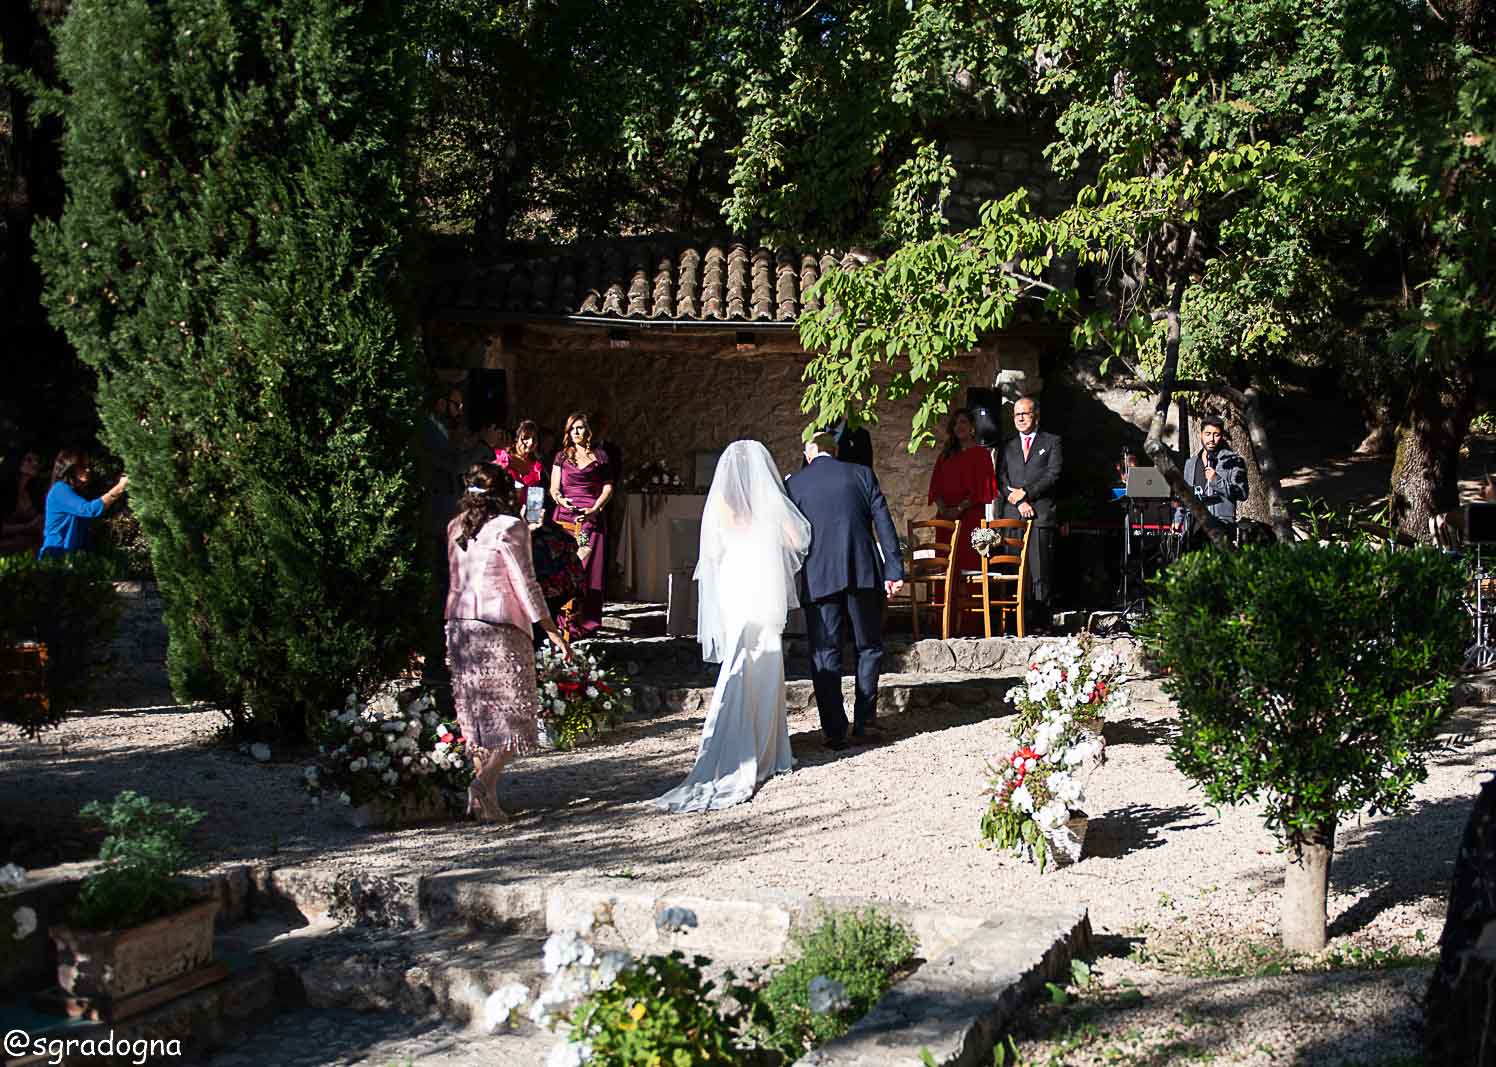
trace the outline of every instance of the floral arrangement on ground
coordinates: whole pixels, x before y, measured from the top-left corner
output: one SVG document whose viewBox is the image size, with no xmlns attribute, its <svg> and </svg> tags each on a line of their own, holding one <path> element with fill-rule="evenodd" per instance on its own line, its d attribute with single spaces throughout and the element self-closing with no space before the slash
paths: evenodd
<svg viewBox="0 0 1496 1067">
<path fill-rule="evenodd" d="M 305 787 L 316 802 L 325 794 L 335 795 L 339 804 L 356 806 L 382 799 L 398 803 L 407 799 L 429 797 L 434 791 L 455 802 L 473 779 L 473 763 L 458 724 L 444 721 L 435 709 L 431 695 L 419 687 L 402 688 L 400 683 L 390 683 L 365 701 L 351 694 L 343 710 L 325 717 L 313 730 L 319 754 L 315 763 L 305 769 Z"/>
<path fill-rule="evenodd" d="M 1017 712 L 1009 730 L 1016 746 L 995 768 L 989 764 L 989 803 L 981 824 L 982 839 L 998 848 L 1010 850 L 1041 867 L 1073 863 L 1080 858 L 1085 783 L 1105 758 L 1104 721 L 1129 706 L 1120 661 L 1112 651 L 1092 652 L 1088 641 L 1073 640 L 1040 647 L 1029 664 L 1024 680 L 1007 693 Z"/>
<path fill-rule="evenodd" d="M 536 654 L 537 688 L 539 699 L 539 724 L 542 732 L 555 749 L 570 750 L 582 739 L 613 728 L 622 720 L 631 704 L 631 691 L 625 679 L 620 678 L 586 650 L 573 646 L 570 662 L 555 648 L 547 643 Z"/>
</svg>

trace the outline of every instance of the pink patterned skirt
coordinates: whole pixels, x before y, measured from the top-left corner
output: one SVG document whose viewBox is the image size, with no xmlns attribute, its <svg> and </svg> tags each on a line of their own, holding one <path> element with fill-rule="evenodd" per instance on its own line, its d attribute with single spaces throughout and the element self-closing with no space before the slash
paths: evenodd
<svg viewBox="0 0 1496 1067">
<path fill-rule="evenodd" d="M 531 635 L 509 625 L 495 625 L 473 620 L 448 620 L 446 624 L 447 660 L 451 675 L 455 710 L 465 738 L 469 746 L 521 755 L 538 751 L 538 701 Z"/>
</svg>

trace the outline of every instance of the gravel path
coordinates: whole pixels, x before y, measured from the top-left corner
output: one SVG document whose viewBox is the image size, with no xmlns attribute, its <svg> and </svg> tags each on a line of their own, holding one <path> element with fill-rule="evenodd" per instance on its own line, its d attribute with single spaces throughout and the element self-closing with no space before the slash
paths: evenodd
<svg viewBox="0 0 1496 1067">
<path fill-rule="evenodd" d="M 516 880 L 587 873 L 636 878 L 706 895 L 741 896 L 759 890 L 818 896 L 881 899 L 980 911 L 1075 901 L 1088 907 L 1097 932 L 1147 939 L 1156 955 L 1237 940 L 1268 941 L 1274 936 L 1282 860 L 1252 809 L 1212 811 L 1166 759 L 1172 709 L 1152 682 L 1139 682 L 1131 718 L 1108 725 L 1110 759 L 1091 780 L 1087 857 L 1074 868 L 1047 874 L 977 844 L 985 761 L 1006 743 L 1005 723 L 984 706 L 887 716 L 892 741 L 833 754 L 819 745 L 813 714 L 791 719 L 796 771 L 767 783 L 752 802 L 724 812 L 682 816 L 663 815 L 643 803 L 683 778 L 693 758 L 700 720 L 682 712 L 626 725 L 599 743 L 522 760 L 507 774 L 500 790 L 518 817 L 506 827 L 459 823 L 397 832 L 363 832 L 341 825 L 337 809 L 313 807 L 300 789 L 300 761 L 262 763 L 209 744 L 217 714 L 164 706 L 74 716 L 40 743 L 0 741 L 0 810 L 65 826 L 81 802 L 128 788 L 209 811 L 199 835 L 215 861 L 270 860 L 376 872 L 432 872 L 459 867 L 495 868 Z M 1436 758 L 1410 815 L 1366 818 L 1344 828 L 1338 839 L 1330 904 L 1333 937 L 1427 952 L 1414 938 L 1437 938 L 1454 850 L 1483 769 L 1496 762 L 1496 728 L 1489 706 L 1465 709 L 1452 728 L 1453 749 Z"/>
</svg>

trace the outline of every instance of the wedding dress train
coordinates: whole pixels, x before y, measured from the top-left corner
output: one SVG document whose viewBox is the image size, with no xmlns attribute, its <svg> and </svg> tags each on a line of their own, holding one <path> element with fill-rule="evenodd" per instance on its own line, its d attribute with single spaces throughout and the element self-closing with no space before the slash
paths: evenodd
<svg viewBox="0 0 1496 1067">
<path fill-rule="evenodd" d="M 756 442 L 736 442 L 722 456 L 704 514 L 701 562 L 696 576 L 700 584 L 698 628 L 704 659 L 721 663 L 694 765 L 684 783 L 651 803 L 671 812 L 717 810 L 748 800 L 766 779 L 793 769 L 785 703 L 782 635 L 788 608 L 796 604 L 793 580 L 809 543 L 809 525 L 784 495 L 781 482 L 766 449 Z"/>
</svg>

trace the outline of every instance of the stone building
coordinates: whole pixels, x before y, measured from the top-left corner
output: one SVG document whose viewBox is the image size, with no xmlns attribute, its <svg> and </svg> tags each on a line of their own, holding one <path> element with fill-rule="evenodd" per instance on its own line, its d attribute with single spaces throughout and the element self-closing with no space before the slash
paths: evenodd
<svg viewBox="0 0 1496 1067">
<path fill-rule="evenodd" d="M 557 436 L 568 412 L 603 410 L 610 415 L 610 434 L 624 450 L 625 469 L 656 459 L 688 478 L 694 452 L 713 452 L 739 437 L 762 440 L 786 473 L 799 468 L 802 433 L 809 417 L 801 412 L 802 376 L 810 356 L 800 345 L 795 322 L 814 303 L 807 293 L 826 268 L 855 263 L 856 256 L 800 249 L 770 249 L 745 240 L 655 236 L 606 240 L 457 266 L 433 287 L 425 312 L 426 349 L 439 373 L 453 381 L 474 367 L 504 370 L 510 424 L 530 417 Z M 936 452 L 927 448 L 911 456 L 907 448 L 915 401 L 880 403 L 880 423 L 872 429 L 876 469 L 901 533 L 906 519 L 927 514 L 926 494 Z M 1039 352 L 1064 331 L 1031 326 L 990 338 L 954 365 L 965 386 L 1001 388 L 1007 399 L 1040 390 Z"/>
</svg>

